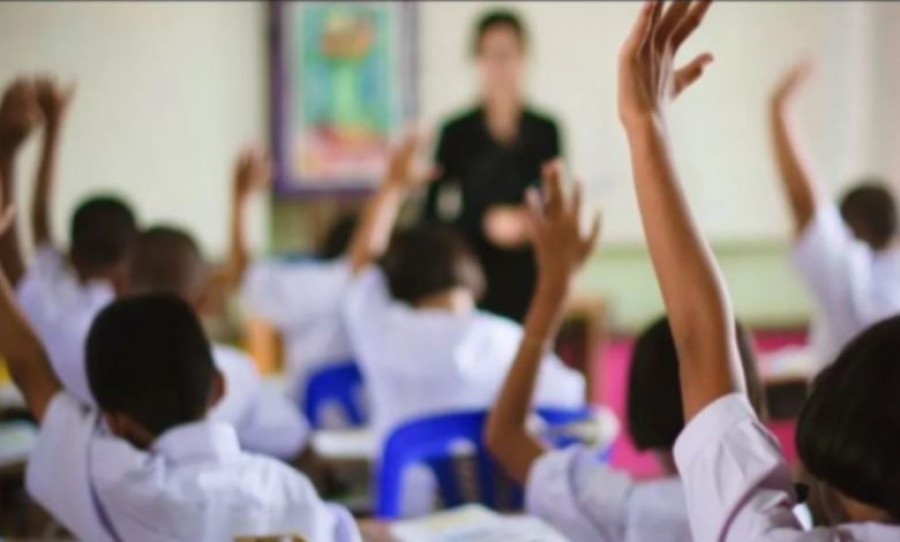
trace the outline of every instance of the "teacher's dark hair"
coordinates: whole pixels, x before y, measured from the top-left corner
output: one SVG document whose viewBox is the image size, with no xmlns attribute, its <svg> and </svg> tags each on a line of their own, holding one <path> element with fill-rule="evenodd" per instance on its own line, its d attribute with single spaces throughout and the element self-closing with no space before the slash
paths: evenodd
<svg viewBox="0 0 900 542">
<path fill-rule="evenodd" d="M 502 9 L 498 9 L 489 11 L 483 14 L 479 20 L 476 29 L 473 41 L 473 53 L 476 57 L 481 51 L 481 46 L 484 36 L 491 30 L 504 27 L 512 30 L 518 39 L 520 46 L 524 49 L 527 44 L 527 34 L 524 23 L 519 15 L 512 10 Z"/>
<path fill-rule="evenodd" d="M 871 326 L 848 345 L 833 364 L 820 374 L 799 418 L 796 435 L 796 441 L 800 458 L 810 473 L 848 497 L 888 512 L 896 520 L 900 520 L 900 471 L 897 467 L 897 459 L 900 455 L 900 334 L 900 317 L 894 317 Z"/>
</svg>

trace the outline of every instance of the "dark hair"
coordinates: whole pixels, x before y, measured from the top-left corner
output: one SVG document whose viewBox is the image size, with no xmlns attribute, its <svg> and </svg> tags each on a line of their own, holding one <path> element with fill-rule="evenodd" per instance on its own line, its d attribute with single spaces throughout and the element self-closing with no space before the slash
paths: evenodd
<svg viewBox="0 0 900 542">
<path fill-rule="evenodd" d="M 488 32 L 496 28 L 505 27 L 513 31 L 516 35 L 520 44 L 524 48 L 527 44 L 527 33 L 524 23 L 518 14 L 512 10 L 502 9 L 497 9 L 486 12 L 482 15 L 478 21 L 473 40 L 473 54 L 477 56 L 480 52 L 483 39 Z"/>
<path fill-rule="evenodd" d="M 880 250 L 886 248 L 893 238 L 897 230 L 897 211 L 895 201 L 891 193 L 884 183 L 878 180 L 868 180 L 852 188 L 841 197 L 840 208 L 844 220 L 849 226 L 857 237 L 867 243 L 875 250 Z"/>
<path fill-rule="evenodd" d="M 98 196 L 86 200 L 80 204 L 73 215 L 70 226 L 71 242 L 71 254 L 75 264 L 96 268 L 104 268 L 116 265 L 124 261 L 129 256 L 137 231 L 136 219 L 130 207 L 124 201 L 112 196 Z"/>
<path fill-rule="evenodd" d="M 359 214 L 354 212 L 341 215 L 331 226 L 324 238 L 318 250 L 318 256 L 325 260 L 332 260 L 344 256 L 357 227 L 359 220 Z"/>
<path fill-rule="evenodd" d="M 386 253 L 381 262 L 392 295 L 395 299 L 412 305 L 427 296 L 457 287 L 467 287 L 479 298 L 485 288 L 483 272 L 479 261 L 460 234 L 446 226 L 423 224 L 399 231 L 394 236 Z"/>
<path fill-rule="evenodd" d="M 801 413 L 797 426 L 796 439 L 799 455 L 804 465 L 813 475 L 852 499 L 884 510 L 900 520 L 900 471 L 897 467 L 897 459 L 900 455 L 900 330 L 900 316 L 876 324 L 865 331 L 846 346 L 834 363 L 819 375 Z"/>
<path fill-rule="evenodd" d="M 684 427 L 684 421 L 677 350 L 668 319 L 664 317 L 657 320 L 641 333 L 634 346 L 629 376 L 627 406 L 627 417 L 629 432 L 638 450 L 670 450 Z M 756 357 L 751 342 L 739 322 L 736 327 L 738 348 L 744 370 L 746 386 L 751 403 L 761 416 L 765 412 L 763 387 L 758 375 Z"/>
<path fill-rule="evenodd" d="M 202 418 L 206 413 L 216 372 L 208 340 L 193 310 L 180 298 L 171 294 L 149 294 L 123 298 L 113 302 L 96 317 L 88 336 L 86 350 L 87 375 L 91 391 L 101 410 L 126 414 L 156 436 L 170 428 Z"/>
<path fill-rule="evenodd" d="M 204 260 L 198 245 L 191 235 L 185 231 L 171 226 L 155 226 L 144 231 L 137 238 L 130 271 L 130 289 L 136 293 L 173 293 L 189 300 L 201 284 L 204 270 Z"/>
</svg>

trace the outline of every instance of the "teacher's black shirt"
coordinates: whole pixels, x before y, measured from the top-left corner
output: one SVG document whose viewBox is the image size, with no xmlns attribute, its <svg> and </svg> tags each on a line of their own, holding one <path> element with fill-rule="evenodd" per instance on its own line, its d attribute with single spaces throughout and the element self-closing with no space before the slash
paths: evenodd
<svg viewBox="0 0 900 542">
<path fill-rule="evenodd" d="M 509 143 L 498 142 L 491 135 L 487 127 L 483 109 L 479 107 L 454 118 L 443 127 L 438 146 L 436 160 L 442 171 L 442 178 L 430 186 L 424 210 L 425 219 L 439 221 L 453 225 L 464 235 L 481 260 L 487 280 L 487 291 L 480 304 L 483 309 L 521 321 L 525 316 L 535 284 L 536 270 L 532 249 L 503 249 L 491 243 L 483 232 L 483 220 L 486 212 L 492 205 L 522 205 L 526 188 L 539 185 L 542 164 L 560 155 L 560 144 L 557 126 L 552 120 L 526 108 L 521 115 L 517 139 Z M 446 212 L 448 198 L 454 208 Z"/>
</svg>

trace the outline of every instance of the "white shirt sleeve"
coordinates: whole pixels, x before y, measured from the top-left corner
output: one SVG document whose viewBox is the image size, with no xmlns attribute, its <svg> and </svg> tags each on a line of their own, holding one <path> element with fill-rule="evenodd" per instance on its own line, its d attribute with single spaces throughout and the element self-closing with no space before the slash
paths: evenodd
<svg viewBox="0 0 900 542">
<path fill-rule="evenodd" d="M 250 312 L 267 320 L 282 329 L 303 326 L 323 316 L 329 317 L 339 310 L 341 300 L 351 279 L 350 267 L 342 260 L 334 262 L 293 263 L 274 260 L 264 260 L 251 265 L 246 274 L 242 287 L 242 300 Z"/>
<path fill-rule="evenodd" d="M 812 531 L 806 533 L 791 510 L 796 505 L 791 474 L 777 442 L 760 424 L 744 394 L 732 394 L 721 398 L 709 405 L 690 422 L 679 437 L 675 449 L 675 459 L 684 484 L 692 532 L 696 542 L 765 540 L 770 541 L 821 540 L 838 540 L 824 537 L 828 533 Z"/>
<path fill-rule="evenodd" d="M 564 450 L 548 452 L 534 462 L 530 470 L 525 489 L 525 505 L 527 513 L 541 518 L 574 542 L 614 542 L 624 540 L 627 520 L 627 500 L 636 483 L 625 473 L 616 471 L 598 462 L 594 450 L 576 444 Z"/>
<path fill-rule="evenodd" d="M 873 302 L 872 289 L 874 253 L 866 244 L 855 239 L 841 217 L 835 205 L 828 203 L 819 206 L 813 219 L 796 243 L 793 252 L 793 263 L 810 290 L 821 310 L 828 318 L 836 344 L 843 344 L 851 339 L 861 328 L 878 319 L 877 308 Z"/>
<path fill-rule="evenodd" d="M 91 487 L 88 455 L 91 441 L 98 423 L 98 417 L 95 411 L 86 407 L 64 392 L 60 392 L 52 399 L 43 419 L 37 441 L 29 459 L 26 474 L 26 486 L 29 494 L 80 539 L 103 541 L 112 539 L 105 527 L 95 503 Z"/>
</svg>

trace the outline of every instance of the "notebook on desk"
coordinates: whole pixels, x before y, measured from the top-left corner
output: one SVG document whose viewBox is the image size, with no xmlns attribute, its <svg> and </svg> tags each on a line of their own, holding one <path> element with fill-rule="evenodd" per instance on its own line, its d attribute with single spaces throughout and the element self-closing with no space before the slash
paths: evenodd
<svg viewBox="0 0 900 542">
<path fill-rule="evenodd" d="M 397 542 L 566 542 L 565 538 L 549 526 L 537 518 L 528 516 L 506 516 L 498 514 L 480 505 L 471 504 L 419 518 L 397 522 L 390 527 L 391 539 Z"/>
</svg>

